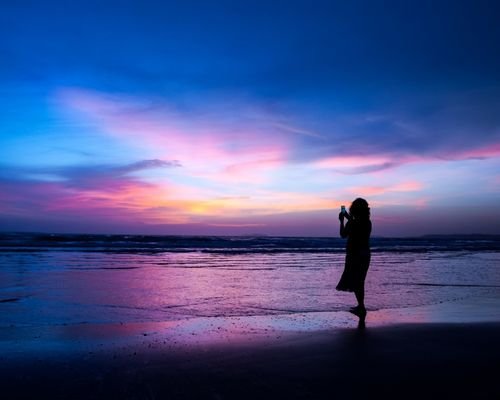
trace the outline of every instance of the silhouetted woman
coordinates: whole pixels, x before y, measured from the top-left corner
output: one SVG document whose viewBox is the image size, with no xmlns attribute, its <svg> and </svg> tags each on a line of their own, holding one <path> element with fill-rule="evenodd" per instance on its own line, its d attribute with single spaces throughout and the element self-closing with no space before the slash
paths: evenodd
<svg viewBox="0 0 500 400">
<path fill-rule="evenodd" d="M 340 291 L 345 291 L 354 292 L 358 303 L 356 307 L 352 307 L 350 311 L 361 318 L 366 317 L 366 310 L 364 302 L 364 285 L 366 276 L 370 262 L 370 244 L 369 242 L 372 226 L 370 219 L 370 209 L 366 200 L 357 197 L 352 203 L 349 209 L 349 213 L 343 212 L 339 213 L 340 227 L 340 236 L 347 239 L 345 265 L 343 273 L 336 289 Z M 344 226 L 344 219 L 348 220 Z"/>
</svg>

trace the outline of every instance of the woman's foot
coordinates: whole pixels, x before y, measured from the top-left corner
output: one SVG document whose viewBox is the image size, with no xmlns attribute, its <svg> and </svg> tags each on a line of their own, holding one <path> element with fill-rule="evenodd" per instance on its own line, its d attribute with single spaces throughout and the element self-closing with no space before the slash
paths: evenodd
<svg viewBox="0 0 500 400">
<path fill-rule="evenodd" d="M 359 317 L 362 318 L 366 317 L 367 311 L 365 307 L 361 306 L 358 305 L 358 306 L 350 308 L 350 312 Z"/>
</svg>

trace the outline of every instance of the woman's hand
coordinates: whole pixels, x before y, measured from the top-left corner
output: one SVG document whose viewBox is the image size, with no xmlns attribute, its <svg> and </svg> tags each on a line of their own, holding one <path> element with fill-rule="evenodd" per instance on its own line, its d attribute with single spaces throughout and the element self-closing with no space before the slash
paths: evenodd
<svg viewBox="0 0 500 400">
<path fill-rule="evenodd" d="M 342 212 L 340 213 L 339 214 L 339 220 L 343 223 L 345 218 L 348 222 L 351 218 L 350 214 L 349 214 L 346 212 Z"/>
</svg>

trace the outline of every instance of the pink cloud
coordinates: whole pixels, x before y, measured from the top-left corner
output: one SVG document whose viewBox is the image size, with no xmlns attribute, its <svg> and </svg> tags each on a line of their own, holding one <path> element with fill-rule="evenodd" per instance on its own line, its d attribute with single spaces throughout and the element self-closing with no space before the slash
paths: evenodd
<svg viewBox="0 0 500 400">
<path fill-rule="evenodd" d="M 255 183 L 261 183 L 267 180 L 268 175 L 266 174 L 270 171 L 278 169 L 286 164 L 284 160 L 279 158 L 280 154 L 270 154 L 270 156 L 274 156 L 276 158 L 259 159 L 243 162 L 241 162 L 229 165 L 223 168 L 219 176 L 220 179 L 239 181 L 245 181 Z"/>
<path fill-rule="evenodd" d="M 451 157 L 461 159 L 483 159 L 500 157 L 500 143 L 490 145 L 481 147 L 474 149 L 466 150 L 459 153 L 451 156 Z"/>
<path fill-rule="evenodd" d="M 347 155 L 328 157 L 317 160 L 311 163 L 312 166 L 319 169 L 326 169 L 345 174 L 360 174 L 379 171 L 395 167 L 404 164 L 421 160 L 421 157 L 411 156 L 397 156 L 385 154 L 377 154 L 373 155 Z"/>
<path fill-rule="evenodd" d="M 337 156 L 326 158 L 320 160 L 315 162 L 314 165 L 319 168 L 344 169 L 348 169 L 362 167 L 380 165 L 392 162 L 388 157 L 372 156 L 349 156 Z"/>
<path fill-rule="evenodd" d="M 127 97 L 114 97 L 88 91 L 69 89 L 60 92 L 58 98 L 66 107 L 78 111 L 97 123 L 104 132 L 122 141 L 128 142 L 139 148 L 155 153 L 158 158 L 177 159 L 191 175 L 215 181 L 247 180 L 251 183 L 264 181 L 270 171 L 285 164 L 289 153 L 291 144 L 287 135 L 280 133 L 279 129 L 266 129 L 259 122 L 228 120 L 218 115 L 181 114 L 165 104 L 154 109 Z"/>
<path fill-rule="evenodd" d="M 235 106 L 210 104 L 187 111 L 182 111 L 162 101 L 146 101 L 123 95 L 111 95 L 80 89 L 63 89 L 58 94 L 58 100 L 69 110 L 77 111 L 81 116 L 94 122 L 107 134 L 146 152 L 153 157 L 179 160 L 191 176 L 201 178 L 213 183 L 236 182 L 242 181 L 251 184 L 259 184 L 271 178 L 272 172 L 288 165 L 299 150 L 299 136 L 313 141 L 310 148 L 320 150 L 313 146 L 324 146 L 324 137 L 320 134 L 285 123 L 268 111 L 241 105 Z M 446 150 L 427 151 L 417 154 L 396 147 L 392 150 L 379 147 L 378 142 L 376 147 L 361 144 L 355 148 L 356 154 L 349 153 L 349 146 L 344 154 L 335 154 L 328 157 L 322 156 L 308 163 L 315 168 L 327 169 L 346 174 L 360 174 L 379 171 L 410 163 L 445 160 L 480 159 L 500 156 L 500 144 L 468 149 L 450 147 Z"/>
<path fill-rule="evenodd" d="M 464 150 L 460 149 L 450 150 L 433 154 L 396 154 L 383 153 L 372 155 L 355 155 L 335 156 L 322 158 L 311 163 L 313 167 L 321 169 L 328 169 L 336 172 L 350 174 L 359 174 L 371 172 L 375 172 L 411 163 L 421 163 L 441 161 L 453 161 L 477 159 L 479 160 L 500 157 L 500 143 L 486 146 Z"/>
<path fill-rule="evenodd" d="M 407 181 L 396 184 L 384 186 L 362 186 L 352 187 L 345 189 L 346 192 L 361 196 L 376 196 L 384 194 L 391 192 L 416 192 L 422 190 L 424 186 L 421 182 L 415 181 Z"/>
<path fill-rule="evenodd" d="M 0 180 L 0 191 L 10 195 L 0 197 L 0 213 L 11 216 L 17 215 L 25 217 L 37 218 L 41 217 L 58 219 L 63 218 L 85 219 L 99 223 L 104 223 L 112 221 L 132 222 L 142 224 L 162 222 L 167 223 L 189 222 L 189 201 L 174 199 L 165 195 L 168 190 L 178 193 L 181 189 L 174 185 L 161 187 L 129 178 L 119 178 L 115 181 L 107 179 L 94 183 L 90 188 L 73 186 L 69 181 L 48 182 L 32 181 L 6 181 Z"/>
<path fill-rule="evenodd" d="M 391 186 L 389 186 L 388 189 L 389 191 L 402 192 L 411 192 L 423 190 L 424 186 L 421 182 L 415 181 L 407 181 Z"/>
</svg>

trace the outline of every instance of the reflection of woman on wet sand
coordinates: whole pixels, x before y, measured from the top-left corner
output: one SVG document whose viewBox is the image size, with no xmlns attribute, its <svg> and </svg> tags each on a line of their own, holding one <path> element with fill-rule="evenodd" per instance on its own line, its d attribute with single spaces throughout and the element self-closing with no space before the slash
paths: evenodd
<svg viewBox="0 0 500 400">
<path fill-rule="evenodd" d="M 345 266 L 343 273 L 336 289 L 340 291 L 345 291 L 354 292 L 358 303 L 356 307 L 352 307 L 350 311 L 361 318 L 366 317 L 366 310 L 364 302 L 364 284 L 370 261 L 370 247 L 369 240 L 372 228 L 370 217 L 370 209 L 366 200 L 357 197 L 352 203 L 349 209 L 349 213 L 344 211 L 339 214 L 340 226 L 340 236 L 347 239 Z M 348 220 L 344 226 L 344 219 Z"/>
</svg>

